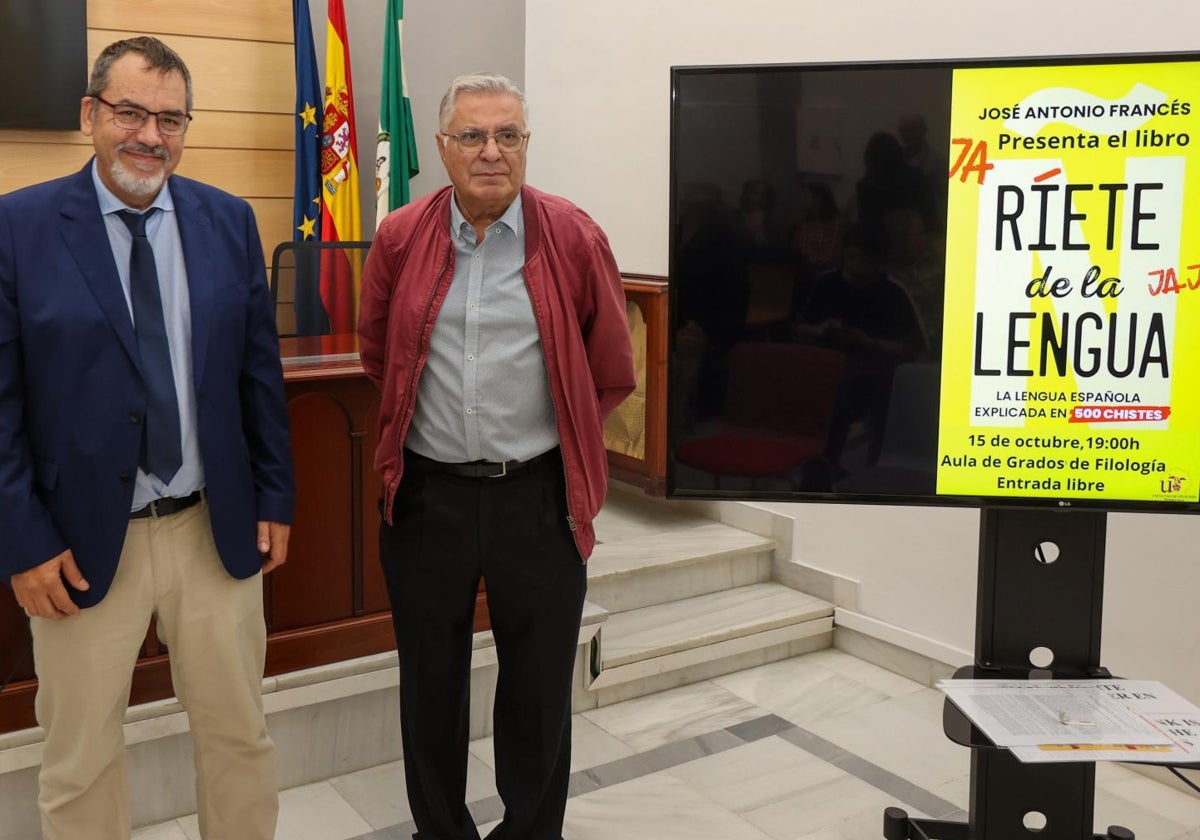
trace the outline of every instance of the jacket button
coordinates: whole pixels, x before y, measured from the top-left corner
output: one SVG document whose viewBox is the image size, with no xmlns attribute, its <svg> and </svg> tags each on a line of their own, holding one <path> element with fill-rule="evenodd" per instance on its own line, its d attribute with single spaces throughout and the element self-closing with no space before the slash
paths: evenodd
<svg viewBox="0 0 1200 840">
<path fill-rule="evenodd" d="M 132 477 L 127 473 L 123 473 L 119 476 L 119 480 L 122 485 L 127 485 L 131 483 Z"/>
<path fill-rule="evenodd" d="M 129 419 L 131 423 L 136 424 L 140 422 L 141 416 L 136 412 L 131 412 L 129 415 Z"/>
</svg>

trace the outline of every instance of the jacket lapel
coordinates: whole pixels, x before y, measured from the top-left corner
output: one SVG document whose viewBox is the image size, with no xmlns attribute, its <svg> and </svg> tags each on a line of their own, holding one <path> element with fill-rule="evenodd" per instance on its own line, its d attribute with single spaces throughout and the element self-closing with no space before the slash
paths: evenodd
<svg viewBox="0 0 1200 840">
<path fill-rule="evenodd" d="M 127 354 L 140 372 L 140 363 L 131 316 L 112 254 L 107 232 L 99 207 L 89 162 L 70 182 L 60 213 L 63 219 L 62 237 L 89 289 L 112 326 Z"/>
<path fill-rule="evenodd" d="M 214 284 L 216 274 L 213 256 L 216 248 L 215 231 L 208 207 L 201 202 L 184 179 L 173 176 L 171 180 L 171 193 L 177 209 L 177 217 L 187 274 L 191 315 L 193 379 L 198 389 L 202 383 L 212 316 Z"/>
</svg>

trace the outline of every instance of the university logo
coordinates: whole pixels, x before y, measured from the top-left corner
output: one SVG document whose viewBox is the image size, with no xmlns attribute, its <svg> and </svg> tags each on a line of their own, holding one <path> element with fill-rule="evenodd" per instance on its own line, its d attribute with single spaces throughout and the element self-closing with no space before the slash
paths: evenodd
<svg viewBox="0 0 1200 840">
<path fill-rule="evenodd" d="M 1183 484 L 1186 479 L 1184 476 L 1169 475 L 1160 482 L 1160 488 L 1163 493 L 1181 493 Z"/>
</svg>

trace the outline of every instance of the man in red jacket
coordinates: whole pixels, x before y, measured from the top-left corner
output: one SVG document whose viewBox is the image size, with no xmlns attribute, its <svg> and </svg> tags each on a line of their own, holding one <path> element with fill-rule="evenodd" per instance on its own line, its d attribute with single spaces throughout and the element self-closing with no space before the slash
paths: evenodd
<svg viewBox="0 0 1200 840">
<path fill-rule="evenodd" d="M 496 782 L 506 813 L 489 840 L 560 840 L 570 771 L 571 690 L 579 623 L 586 590 L 585 562 L 595 543 L 592 521 L 608 489 L 602 420 L 634 389 L 635 379 L 622 284 L 605 235 L 587 215 L 569 202 L 523 185 L 529 136 L 523 93 L 509 80 L 491 73 L 458 77 L 442 99 L 437 145 L 452 185 L 391 213 L 379 228 L 365 268 L 358 323 L 363 368 L 382 390 L 377 467 L 384 480 L 380 552 L 391 601 L 401 667 L 401 719 L 408 796 L 420 840 L 479 840 L 465 803 L 472 620 L 478 581 L 484 576 L 499 665 L 494 712 Z"/>
</svg>

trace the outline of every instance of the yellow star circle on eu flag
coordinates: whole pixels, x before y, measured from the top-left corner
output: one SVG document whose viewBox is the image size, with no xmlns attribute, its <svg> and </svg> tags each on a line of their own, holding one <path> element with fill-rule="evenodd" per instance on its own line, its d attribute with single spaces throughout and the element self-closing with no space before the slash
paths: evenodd
<svg viewBox="0 0 1200 840">
<path fill-rule="evenodd" d="M 315 116 L 316 112 L 315 108 L 312 104 L 305 102 L 305 108 L 297 114 L 302 120 L 302 129 L 310 125 L 316 125 L 316 121 Z"/>
<path fill-rule="evenodd" d="M 315 237 L 315 219 L 310 219 L 305 215 L 303 223 L 296 229 L 303 233 L 303 238 L 307 239 Z"/>
</svg>

